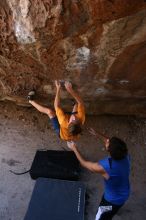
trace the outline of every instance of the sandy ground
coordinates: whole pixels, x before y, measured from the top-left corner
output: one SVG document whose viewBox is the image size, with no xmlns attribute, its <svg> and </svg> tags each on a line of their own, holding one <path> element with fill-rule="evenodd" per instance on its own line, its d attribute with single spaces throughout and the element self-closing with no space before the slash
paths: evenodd
<svg viewBox="0 0 146 220">
<path fill-rule="evenodd" d="M 6 104 L 1 102 L 0 105 L 0 220 L 23 220 L 25 214 L 28 206 L 35 181 L 30 178 L 29 174 L 17 176 L 9 172 L 10 169 L 20 172 L 29 169 L 37 149 L 48 149 L 63 150 L 64 146 L 66 149 L 66 144 L 59 139 L 53 131 L 46 115 L 39 113 L 33 108 L 16 107 L 13 103 Z M 102 116 L 94 117 L 89 116 L 86 120 L 86 126 L 91 126 L 111 136 L 117 136 L 123 139 L 127 142 L 132 159 L 131 176 L 131 182 L 132 192 L 128 201 L 115 217 L 114 220 L 138 220 L 146 220 L 146 139 L 146 119 L 131 117 Z M 94 220 L 97 209 L 103 190 L 103 185 L 102 178 L 97 174 L 93 174 L 83 169 L 82 172 L 81 180 L 85 183 L 89 196 L 89 203 L 86 209 L 86 220 Z M 101 142 L 88 134 L 85 130 L 78 143 L 79 149 L 84 157 L 90 160 L 97 161 L 106 155 L 106 153 Z"/>
</svg>

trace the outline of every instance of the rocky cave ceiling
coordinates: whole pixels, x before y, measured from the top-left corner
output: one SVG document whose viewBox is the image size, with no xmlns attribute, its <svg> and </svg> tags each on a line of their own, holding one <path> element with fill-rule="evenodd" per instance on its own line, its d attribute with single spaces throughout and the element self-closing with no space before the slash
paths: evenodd
<svg viewBox="0 0 146 220">
<path fill-rule="evenodd" d="M 13 101 L 18 105 L 29 106 L 26 97 L 28 92 L 33 89 L 37 90 L 38 98 L 43 104 L 53 103 L 55 93 L 54 80 L 57 79 L 70 80 L 73 84 L 75 89 L 77 88 L 84 100 L 88 114 L 116 114 L 137 115 L 146 116 L 146 0 L 2 0 L 0 3 L 0 101 Z M 63 106 L 67 109 L 70 97 L 65 91 L 62 91 Z"/>
</svg>

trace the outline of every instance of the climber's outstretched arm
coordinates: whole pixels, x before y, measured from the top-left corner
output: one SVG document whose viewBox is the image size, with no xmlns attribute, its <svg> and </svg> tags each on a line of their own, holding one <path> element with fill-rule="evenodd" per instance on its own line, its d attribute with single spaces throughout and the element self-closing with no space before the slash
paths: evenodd
<svg viewBox="0 0 146 220">
<path fill-rule="evenodd" d="M 78 104 L 83 104 L 83 101 L 76 91 L 73 90 L 72 85 L 70 82 L 66 81 L 65 83 L 65 87 L 66 89 L 72 96 L 76 101 Z"/>
</svg>

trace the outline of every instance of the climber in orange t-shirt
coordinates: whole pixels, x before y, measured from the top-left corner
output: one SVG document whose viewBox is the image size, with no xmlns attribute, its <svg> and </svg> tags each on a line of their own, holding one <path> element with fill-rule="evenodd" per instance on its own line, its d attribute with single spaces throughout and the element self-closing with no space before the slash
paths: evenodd
<svg viewBox="0 0 146 220">
<path fill-rule="evenodd" d="M 76 103 L 73 108 L 71 114 L 65 113 L 61 107 L 60 106 L 60 95 L 61 85 L 60 81 L 55 80 L 56 90 L 56 94 L 54 102 L 54 105 L 55 111 L 47 107 L 42 106 L 34 101 L 33 99 L 33 95 L 28 95 L 29 103 L 31 104 L 39 111 L 48 115 L 56 132 L 61 139 L 67 141 L 72 141 L 77 139 L 82 131 L 82 125 L 84 124 L 85 120 L 85 109 L 84 104 L 77 92 L 75 92 L 73 88 L 71 83 L 67 81 L 64 82 L 64 86 L 70 95 L 75 99 Z"/>
</svg>

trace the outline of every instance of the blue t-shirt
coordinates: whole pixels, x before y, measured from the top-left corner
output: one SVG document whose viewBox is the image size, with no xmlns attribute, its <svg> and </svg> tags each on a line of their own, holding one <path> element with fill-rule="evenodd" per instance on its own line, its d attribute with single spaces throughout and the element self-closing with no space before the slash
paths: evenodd
<svg viewBox="0 0 146 220">
<path fill-rule="evenodd" d="M 99 161 L 99 163 L 105 170 L 108 174 L 109 175 L 109 179 L 107 181 L 104 177 L 105 188 L 104 193 L 104 198 L 109 202 L 116 205 L 122 205 L 128 199 L 130 192 L 129 176 L 130 170 L 130 161 L 129 156 L 126 156 L 124 159 L 120 160 L 114 160 L 110 157 L 106 157 L 105 159 Z"/>
</svg>

